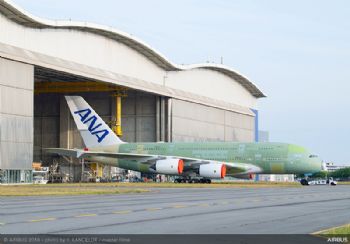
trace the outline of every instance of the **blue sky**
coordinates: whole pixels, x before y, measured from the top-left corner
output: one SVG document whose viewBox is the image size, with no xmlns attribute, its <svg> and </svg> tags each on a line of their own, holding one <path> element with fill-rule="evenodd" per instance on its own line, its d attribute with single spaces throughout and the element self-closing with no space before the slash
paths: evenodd
<svg viewBox="0 0 350 244">
<path fill-rule="evenodd" d="M 319 155 L 326 161 L 333 161 L 339 164 L 350 164 L 350 153 L 348 140 L 350 136 L 349 116 L 350 100 L 349 96 L 350 82 L 350 2 L 346 0 L 313 0 L 305 1 L 299 0 L 289 1 L 267 0 L 184 0 L 169 1 L 151 0 L 146 1 L 136 0 L 121 1 L 117 0 L 14 0 L 15 3 L 31 13 L 43 18 L 86 21 L 107 25 L 129 33 L 141 39 L 162 53 L 172 61 L 181 64 L 200 63 L 208 61 L 219 63 L 222 55 L 226 65 L 230 66 L 251 79 L 268 97 L 259 101 L 260 119 L 260 128 L 269 131 L 271 141 L 296 143 L 305 146 Z"/>
</svg>

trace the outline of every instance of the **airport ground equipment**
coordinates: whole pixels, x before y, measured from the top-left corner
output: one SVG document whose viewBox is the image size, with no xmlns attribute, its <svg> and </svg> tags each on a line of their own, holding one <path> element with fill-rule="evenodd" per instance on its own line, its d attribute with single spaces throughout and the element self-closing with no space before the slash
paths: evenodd
<svg viewBox="0 0 350 244">
<path fill-rule="evenodd" d="M 48 183 L 49 167 L 42 167 L 42 163 L 38 162 L 33 162 L 32 164 L 33 172 L 32 170 L 33 176 L 33 183 L 36 184 L 46 184 Z"/>
<path fill-rule="evenodd" d="M 331 177 L 327 179 L 312 180 L 308 181 L 307 179 L 303 179 L 299 182 L 303 185 L 330 185 L 334 186 L 337 185 L 337 181 L 333 180 L 333 178 Z"/>
</svg>

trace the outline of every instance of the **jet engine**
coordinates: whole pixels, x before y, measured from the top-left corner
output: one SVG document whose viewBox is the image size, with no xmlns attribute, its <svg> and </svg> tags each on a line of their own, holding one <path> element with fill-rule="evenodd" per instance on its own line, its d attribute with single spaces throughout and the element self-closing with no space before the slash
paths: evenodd
<svg viewBox="0 0 350 244">
<path fill-rule="evenodd" d="M 158 160 L 157 160 L 155 164 L 152 168 L 158 173 L 163 174 L 172 174 L 176 175 L 178 174 L 182 174 L 184 167 L 184 163 L 182 159 L 172 158 L 166 158 L 168 159 Z"/>
<path fill-rule="evenodd" d="M 199 175 L 202 177 L 211 178 L 224 178 L 226 174 L 226 168 L 225 164 L 210 163 L 208 164 L 204 164 L 200 165 L 199 171 Z"/>
</svg>

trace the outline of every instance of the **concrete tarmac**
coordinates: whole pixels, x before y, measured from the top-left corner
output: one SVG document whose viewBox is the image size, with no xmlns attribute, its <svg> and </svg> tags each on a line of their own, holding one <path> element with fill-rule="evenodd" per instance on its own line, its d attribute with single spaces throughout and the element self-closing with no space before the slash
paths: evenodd
<svg viewBox="0 0 350 244">
<path fill-rule="evenodd" d="M 310 233 L 323 229 L 341 225 L 350 222 L 350 186 L 339 185 L 337 186 L 310 186 L 298 188 L 283 187 L 279 188 L 192 188 L 152 189 L 152 193 L 111 195 L 96 195 L 48 197 L 1 197 L 0 212 L 0 234 L 253 234 L 294 234 Z"/>
</svg>

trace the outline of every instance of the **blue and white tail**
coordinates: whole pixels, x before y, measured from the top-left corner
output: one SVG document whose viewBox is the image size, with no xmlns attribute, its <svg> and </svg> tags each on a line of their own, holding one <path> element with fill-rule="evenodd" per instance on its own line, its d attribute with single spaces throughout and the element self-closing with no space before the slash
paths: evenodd
<svg viewBox="0 0 350 244">
<path fill-rule="evenodd" d="M 65 96 L 67 102 L 74 120 L 81 135 L 85 144 L 87 148 L 102 147 L 114 145 L 123 143 L 117 136 L 82 97 L 78 96 Z"/>
</svg>

